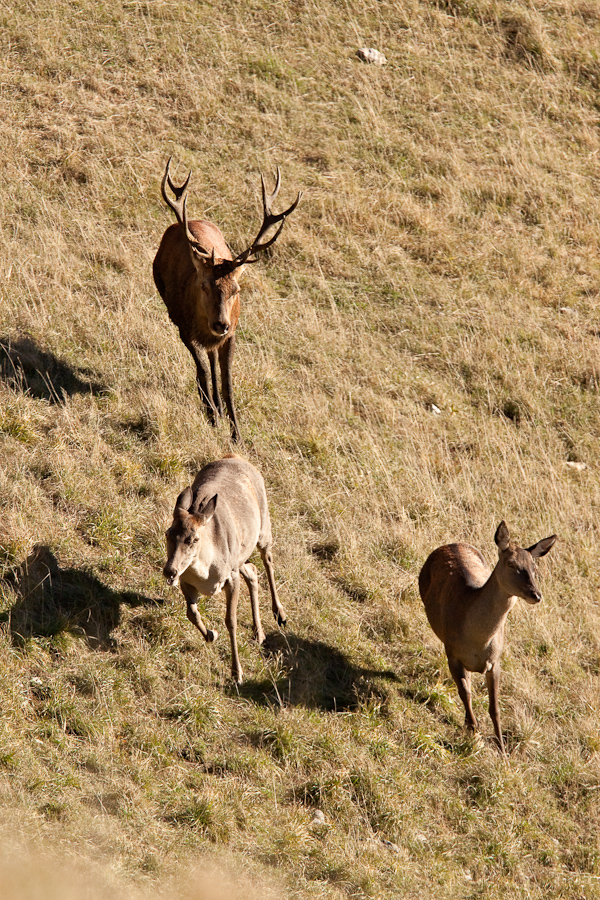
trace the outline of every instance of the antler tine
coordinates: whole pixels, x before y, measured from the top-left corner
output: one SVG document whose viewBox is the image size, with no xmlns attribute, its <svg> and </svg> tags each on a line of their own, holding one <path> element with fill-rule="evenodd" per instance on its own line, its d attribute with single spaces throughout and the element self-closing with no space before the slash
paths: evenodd
<svg viewBox="0 0 600 900">
<path fill-rule="evenodd" d="M 183 226 L 188 239 L 194 239 L 189 230 L 187 220 L 187 191 L 191 176 L 191 169 L 184 183 L 180 186 L 176 186 L 171 179 L 170 168 L 172 157 L 169 157 L 166 167 L 161 186 L 161 190 L 163 198 L 168 206 L 172 209 L 176 216 L 179 224 Z M 167 195 L 166 188 L 167 184 L 175 196 L 175 201 Z"/>
<path fill-rule="evenodd" d="M 278 194 L 281 181 L 280 170 L 277 166 L 276 173 L 276 182 L 273 192 L 267 196 L 267 192 L 264 177 L 261 172 L 261 180 L 263 207 L 263 222 L 257 236 L 249 247 L 238 255 L 232 262 L 232 269 L 247 263 L 256 262 L 258 257 L 255 255 L 273 245 L 281 233 L 285 223 L 285 219 L 295 210 L 302 196 L 302 191 L 299 192 L 296 199 L 288 209 L 278 214 L 273 214 L 271 206 Z M 269 240 L 261 242 L 268 230 L 279 223 L 281 223 L 274 235 Z M 251 256 L 256 257 L 251 260 Z"/>
<path fill-rule="evenodd" d="M 264 215 L 271 215 L 271 205 L 277 196 L 280 188 L 280 169 L 277 165 L 276 172 L 276 183 L 273 191 L 267 200 L 264 176 L 261 172 L 262 195 Z"/>
</svg>

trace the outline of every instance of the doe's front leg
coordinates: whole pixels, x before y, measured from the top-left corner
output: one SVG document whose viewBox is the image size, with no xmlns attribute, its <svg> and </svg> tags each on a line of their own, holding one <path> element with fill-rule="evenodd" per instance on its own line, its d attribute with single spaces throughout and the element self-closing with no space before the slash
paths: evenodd
<svg viewBox="0 0 600 900">
<path fill-rule="evenodd" d="M 507 758 L 507 755 L 502 734 L 500 720 L 499 696 L 500 678 L 500 666 L 497 661 L 485 673 L 489 699 L 489 712 L 493 724 L 496 737 L 502 756 Z"/>
<path fill-rule="evenodd" d="M 204 624 L 199 614 L 197 606 L 197 600 L 200 593 L 192 585 L 186 584 L 180 582 L 181 589 L 187 602 L 187 608 L 186 613 L 189 620 L 201 633 L 206 642 L 215 642 L 218 636 L 218 632 L 207 628 Z"/>
<path fill-rule="evenodd" d="M 224 588 L 227 606 L 226 611 L 226 625 L 228 629 L 230 637 L 232 658 L 232 676 L 237 684 L 241 684 L 243 680 L 243 672 L 239 657 L 237 642 L 237 610 L 240 588 L 240 576 L 239 571 L 231 574 L 230 578 L 225 583 Z"/>
</svg>

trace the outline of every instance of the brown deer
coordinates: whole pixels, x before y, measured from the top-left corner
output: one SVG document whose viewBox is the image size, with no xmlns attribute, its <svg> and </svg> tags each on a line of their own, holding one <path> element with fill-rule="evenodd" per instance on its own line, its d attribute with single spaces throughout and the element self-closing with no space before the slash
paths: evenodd
<svg viewBox="0 0 600 900">
<path fill-rule="evenodd" d="M 261 645 L 265 638 L 261 622 L 258 601 L 258 579 L 256 567 L 247 560 L 258 546 L 267 575 L 271 595 L 273 615 L 279 625 L 285 626 L 286 616 L 278 598 L 274 577 L 271 551 L 272 541 L 270 521 L 264 482 L 260 474 L 253 465 L 237 456 L 231 455 L 207 465 L 198 473 L 191 487 L 186 487 L 177 498 L 172 524 L 166 532 L 167 558 L 163 573 L 169 585 L 180 586 L 187 603 L 187 617 L 200 631 L 206 642 L 213 642 L 218 636 L 217 632 L 206 628 L 198 612 L 197 603 L 199 595 L 211 596 L 224 588 L 226 599 L 226 623 L 230 636 L 232 655 L 232 676 L 238 684 L 242 682 L 243 674 L 237 647 L 237 609 L 241 575 L 249 588 L 255 636 Z"/>
<path fill-rule="evenodd" d="M 240 433 L 232 393 L 232 364 L 235 342 L 235 331 L 240 314 L 239 279 L 246 265 L 258 261 L 258 254 L 274 244 L 281 232 L 286 218 L 296 209 L 301 197 L 301 191 L 292 205 L 282 213 L 272 214 L 271 207 L 280 189 L 280 173 L 278 167 L 274 191 L 268 196 L 262 174 L 263 222 L 254 241 L 234 258 L 220 230 L 208 221 L 187 221 L 187 192 L 192 171 L 181 186 L 175 186 L 170 175 L 171 157 L 167 163 L 161 187 L 162 197 L 178 218 L 165 232 L 153 263 L 154 281 L 183 342 L 193 357 L 197 372 L 196 381 L 200 397 L 205 405 L 209 420 L 214 426 L 223 411 L 216 370 L 218 356 L 224 400 L 231 423 L 232 440 L 239 441 Z M 274 225 L 280 225 L 274 235 L 266 240 L 265 235 Z M 168 197 L 167 185 L 176 198 Z"/>
<path fill-rule="evenodd" d="M 527 549 L 512 545 L 507 525 L 502 520 L 494 537 L 500 557 L 493 571 L 489 569 L 481 553 L 470 545 L 461 543 L 445 545 L 434 550 L 426 561 L 419 575 L 419 589 L 431 628 L 444 644 L 451 673 L 466 711 L 465 725 L 474 732 L 478 728 L 471 704 L 471 672 L 485 673 L 489 698 L 489 710 L 502 756 L 506 754 L 500 723 L 499 697 L 500 659 L 503 647 L 505 622 L 517 599 L 521 598 L 532 605 L 541 602 L 542 596 L 535 582 L 536 568 L 534 560 L 548 553 L 557 539 L 555 535 L 543 539 Z"/>
</svg>

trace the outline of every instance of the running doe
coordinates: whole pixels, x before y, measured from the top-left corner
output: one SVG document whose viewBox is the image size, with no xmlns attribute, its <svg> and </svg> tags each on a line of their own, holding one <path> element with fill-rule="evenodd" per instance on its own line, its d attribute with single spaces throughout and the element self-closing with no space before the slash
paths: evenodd
<svg viewBox="0 0 600 900">
<path fill-rule="evenodd" d="M 198 612 L 197 603 L 199 595 L 211 596 L 224 588 L 226 599 L 226 624 L 230 635 L 232 655 L 232 675 L 237 683 L 242 683 L 243 673 L 239 658 L 236 635 L 237 625 L 237 610 L 241 575 L 247 584 L 250 594 L 255 637 L 261 645 L 265 638 L 261 622 L 258 601 L 258 577 L 255 565 L 247 561 L 257 546 L 267 574 L 272 601 L 273 613 L 278 625 L 285 626 L 286 616 L 278 598 L 274 577 L 271 552 L 272 536 L 264 481 L 255 466 L 237 456 L 231 455 L 207 465 L 198 473 L 191 487 L 186 487 L 177 498 L 172 524 L 166 532 L 167 560 L 163 573 L 169 585 L 180 586 L 187 603 L 187 617 L 200 631 L 206 642 L 217 640 L 218 632 L 206 628 Z"/>
</svg>

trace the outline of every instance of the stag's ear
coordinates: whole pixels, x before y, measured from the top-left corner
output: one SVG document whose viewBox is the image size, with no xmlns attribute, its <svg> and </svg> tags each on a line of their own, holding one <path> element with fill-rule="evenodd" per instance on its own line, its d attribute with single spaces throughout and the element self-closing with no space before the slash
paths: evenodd
<svg viewBox="0 0 600 900">
<path fill-rule="evenodd" d="M 190 485 L 181 492 L 177 499 L 175 506 L 175 514 L 178 510 L 189 511 L 192 503 L 193 495 Z"/>
<path fill-rule="evenodd" d="M 202 520 L 200 524 L 206 525 L 210 520 L 213 517 L 216 507 L 218 496 L 216 493 L 214 496 L 200 505 L 195 515 Z"/>
<path fill-rule="evenodd" d="M 537 558 L 546 555 L 553 546 L 557 539 L 557 535 L 553 535 L 541 540 L 529 548 L 528 551 L 534 558 Z"/>
<path fill-rule="evenodd" d="M 504 551 L 508 549 L 510 545 L 510 536 L 508 528 L 505 522 L 503 520 L 497 528 L 494 539 L 500 551 Z"/>
</svg>

